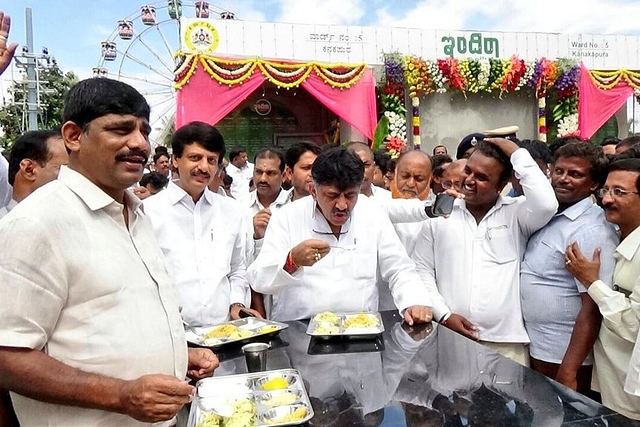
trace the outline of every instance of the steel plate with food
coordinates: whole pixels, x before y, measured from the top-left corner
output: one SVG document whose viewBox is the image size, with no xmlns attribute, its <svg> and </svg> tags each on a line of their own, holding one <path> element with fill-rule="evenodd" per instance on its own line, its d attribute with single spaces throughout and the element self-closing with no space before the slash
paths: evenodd
<svg viewBox="0 0 640 427">
<path fill-rule="evenodd" d="M 204 347 L 217 348 L 229 344 L 243 344 L 260 337 L 275 336 L 282 330 L 288 327 L 288 324 L 252 317 L 250 317 L 208 327 L 201 327 L 191 328 L 185 332 L 187 341 L 193 344 Z"/>
<path fill-rule="evenodd" d="M 197 382 L 197 393 L 190 410 L 188 427 L 228 427 L 281 426 L 296 425 L 310 420 L 314 415 L 310 400 L 299 372 L 293 369 L 278 370 L 247 374 L 206 378 Z"/>
<path fill-rule="evenodd" d="M 384 330 L 384 326 L 380 314 L 376 312 L 340 313 L 324 312 L 316 315 L 310 321 L 307 330 L 307 334 L 316 337 L 326 338 L 337 337 L 370 338 L 381 334 Z"/>
</svg>

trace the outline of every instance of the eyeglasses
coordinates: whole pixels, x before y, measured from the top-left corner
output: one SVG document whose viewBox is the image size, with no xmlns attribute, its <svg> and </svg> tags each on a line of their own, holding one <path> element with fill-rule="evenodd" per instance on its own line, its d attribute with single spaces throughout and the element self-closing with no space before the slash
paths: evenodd
<svg viewBox="0 0 640 427">
<path fill-rule="evenodd" d="M 603 198 L 607 193 L 610 197 L 615 198 L 620 198 L 628 194 L 639 194 L 638 192 L 625 190 L 615 187 L 610 189 L 605 187 L 606 188 L 602 188 L 598 189 L 596 193 L 598 197 Z"/>
<path fill-rule="evenodd" d="M 460 185 L 459 181 L 454 182 L 449 180 L 445 180 L 447 181 L 442 181 L 441 184 L 442 188 L 446 190 L 449 189 L 453 188 L 455 189 L 459 189 L 459 185 Z"/>
</svg>

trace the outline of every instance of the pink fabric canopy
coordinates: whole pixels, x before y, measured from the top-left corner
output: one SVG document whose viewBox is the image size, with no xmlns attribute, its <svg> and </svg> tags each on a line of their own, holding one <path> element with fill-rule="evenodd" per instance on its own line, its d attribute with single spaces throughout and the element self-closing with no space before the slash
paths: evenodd
<svg viewBox="0 0 640 427">
<path fill-rule="evenodd" d="M 579 90 L 579 124 L 580 136 L 585 139 L 591 138 L 605 122 L 617 112 L 626 102 L 629 97 L 633 95 L 634 91 L 625 81 L 621 80 L 616 86 L 611 89 L 607 90 L 600 89 L 594 82 L 587 68 L 581 63 Z"/>
<path fill-rule="evenodd" d="M 176 124 L 177 128 L 192 121 L 203 121 L 214 125 L 220 121 L 250 95 L 264 83 L 265 77 L 256 69 L 252 75 L 241 84 L 230 86 L 220 84 L 215 80 L 198 64 L 196 72 L 192 75 L 188 83 L 177 92 L 177 103 Z M 371 69 L 366 69 L 361 78 L 351 87 L 343 90 L 332 87 L 315 74 L 311 73 L 301 86 L 328 108 L 351 125 L 366 137 L 372 140 L 374 131 L 377 123 L 376 114 L 375 80 Z"/>
</svg>

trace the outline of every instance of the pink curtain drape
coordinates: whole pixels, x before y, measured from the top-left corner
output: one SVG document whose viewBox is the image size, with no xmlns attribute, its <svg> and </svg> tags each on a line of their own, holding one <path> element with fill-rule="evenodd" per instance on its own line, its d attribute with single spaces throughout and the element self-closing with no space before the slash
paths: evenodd
<svg viewBox="0 0 640 427">
<path fill-rule="evenodd" d="M 633 95 L 634 90 L 625 82 L 621 80 L 614 88 L 607 90 L 600 89 L 593 81 L 589 72 L 585 66 L 581 62 L 579 90 L 579 124 L 580 136 L 585 139 L 591 138 L 605 122 L 617 112 L 626 102 L 629 97 Z"/>
<path fill-rule="evenodd" d="M 209 76 L 199 63 L 196 71 L 191 77 L 188 83 L 177 92 L 176 129 L 192 121 L 203 121 L 214 126 L 264 83 L 265 78 L 257 69 L 251 76 L 240 85 L 229 86 L 220 84 Z"/>
<path fill-rule="evenodd" d="M 366 137 L 373 141 L 373 134 L 377 124 L 376 115 L 376 107 L 375 80 L 371 69 L 367 69 L 359 81 L 354 85 L 347 89 L 340 90 L 333 88 L 313 73 L 300 85 L 337 115 L 349 123 Z"/>
<path fill-rule="evenodd" d="M 264 83 L 265 77 L 257 70 L 243 84 L 230 86 L 220 84 L 209 76 L 199 63 L 196 71 L 190 78 L 188 83 L 177 92 L 176 128 L 192 121 L 203 121 L 214 125 L 221 120 Z M 369 139 L 373 139 L 373 135 L 376 125 L 376 113 L 375 80 L 371 69 L 367 69 L 358 82 L 349 88 L 341 90 L 332 87 L 313 73 L 300 85 L 333 112 L 350 124 Z"/>
</svg>

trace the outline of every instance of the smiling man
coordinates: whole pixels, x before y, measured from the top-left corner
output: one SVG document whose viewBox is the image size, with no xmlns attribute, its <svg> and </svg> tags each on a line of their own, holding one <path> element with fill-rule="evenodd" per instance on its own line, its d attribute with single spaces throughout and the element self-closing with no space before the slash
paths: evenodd
<svg viewBox="0 0 640 427">
<path fill-rule="evenodd" d="M 71 88 L 65 99 L 62 134 L 69 156 L 68 167 L 61 168 L 58 178 L 27 197 L 0 222 L 0 245 L 7 250 L 0 259 L 0 388 L 10 390 L 19 421 L 21 426 L 140 426 L 163 421 L 162 426 L 174 426 L 173 417 L 196 390 L 185 381 L 185 373 L 195 379 L 211 373 L 219 362 L 209 349 L 187 349 L 174 286 L 161 262 L 162 257 L 138 198 L 127 189 L 141 178 L 149 152 L 149 107 L 142 95 L 125 83 L 103 78 L 83 80 Z"/>
<path fill-rule="evenodd" d="M 590 143 L 572 142 L 561 147 L 556 151 L 551 169 L 551 183 L 559 204 L 558 211 L 548 224 L 533 235 L 528 243 L 521 269 L 521 293 L 523 314 L 526 328 L 530 338 L 529 352 L 533 369 L 584 394 L 590 392 L 593 360 L 592 347 L 597 337 L 601 319 L 597 306 L 587 293 L 586 288 L 566 270 L 564 255 L 567 246 L 576 241 L 587 253 L 592 253 L 599 246 L 604 254 L 599 276 L 607 283 L 611 283 L 614 267 L 613 253 L 618 240 L 614 226 L 606 221 L 603 210 L 592 202 L 591 198 L 603 179 L 607 160 L 601 150 Z"/>
<path fill-rule="evenodd" d="M 434 318 L 442 324 L 470 338 L 479 340 L 493 349 L 523 364 L 528 364 L 528 354 L 525 345 L 529 340 L 523 324 L 520 302 L 519 270 L 526 243 L 531 234 L 546 224 L 556 211 L 558 205 L 548 181 L 528 152 L 507 139 L 491 138 L 477 143 L 460 176 L 460 191 L 466 198 L 456 201 L 450 218 L 437 218 L 423 223 L 413 256 L 422 279 L 434 296 Z M 506 198 L 499 195 L 513 173 L 513 169 L 520 179 L 526 196 L 519 198 Z"/>
<path fill-rule="evenodd" d="M 606 271 L 606 248 L 602 247 L 593 252 L 584 249 L 576 243 L 570 245 L 565 252 L 565 266 L 587 289 L 588 293 L 598 306 L 603 319 L 594 348 L 594 361 L 593 388 L 601 393 L 603 405 L 632 418 L 640 421 L 640 357 L 632 358 L 634 343 L 637 349 L 640 323 L 640 158 L 626 158 L 614 161 L 609 166 L 607 178 L 603 188 L 598 191 L 607 220 L 620 228 L 620 244 L 615 248 L 614 258 L 616 262 L 613 278 L 610 282 L 602 273 Z"/>
<path fill-rule="evenodd" d="M 242 210 L 238 203 L 210 191 L 207 186 L 216 173 L 220 159 L 224 156 L 225 148 L 223 137 L 214 127 L 202 122 L 192 122 L 177 130 L 171 140 L 174 166 L 178 169 L 180 180 L 169 183 L 167 189 L 144 200 L 144 207 L 165 257 L 167 268 L 177 287 L 182 309 L 181 313 L 184 320 L 193 326 L 214 325 L 230 319 L 239 319 L 240 311 L 248 302 L 249 288 L 245 273 L 245 229 Z"/>
<path fill-rule="evenodd" d="M 376 202 L 359 194 L 364 177 L 364 164 L 358 156 L 346 148 L 333 148 L 322 152 L 313 163 L 311 196 L 286 205 L 273 215 L 268 225 L 262 250 L 248 271 L 249 280 L 256 291 L 273 295 L 272 319 L 283 321 L 309 318 L 323 311 L 343 312 L 378 311 L 378 295 L 375 278 L 379 275 L 388 282 L 397 307 L 403 314 L 408 323 L 431 321 L 430 299 L 416 272 L 413 264 L 406 254 L 386 214 Z"/>
</svg>

